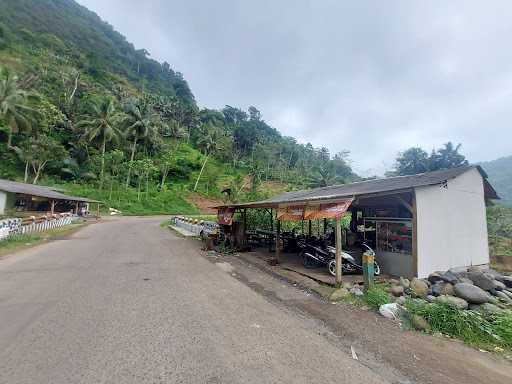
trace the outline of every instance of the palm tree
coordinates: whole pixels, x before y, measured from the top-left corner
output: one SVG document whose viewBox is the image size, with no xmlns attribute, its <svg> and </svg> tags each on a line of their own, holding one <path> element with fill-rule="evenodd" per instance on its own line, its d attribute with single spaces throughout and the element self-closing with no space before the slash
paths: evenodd
<svg viewBox="0 0 512 384">
<path fill-rule="evenodd" d="M 105 160 L 106 144 L 112 142 L 118 142 L 123 133 L 117 128 L 117 122 L 119 118 L 114 102 L 112 98 L 107 98 L 99 103 L 92 104 L 91 109 L 91 116 L 87 119 L 80 121 L 77 125 L 77 127 L 85 129 L 81 137 L 87 142 L 99 141 L 102 155 L 100 179 L 100 190 L 102 189 L 104 178 Z"/>
<path fill-rule="evenodd" d="M 131 146 L 130 165 L 134 161 L 137 145 L 140 140 L 143 140 L 147 142 L 155 141 L 154 139 L 158 137 L 158 123 L 157 115 L 152 110 L 151 106 L 140 101 L 134 102 L 133 101 L 126 104 L 124 109 L 126 114 L 122 124 L 126 131 L 126 136 L 132 138 L 133 142 Z M 129 188 L 131 177 L 131 167 L 128 168 L 126 183 L 126 188 Z"/>
<path fill-rule="evenodd" d="M 214 153 L 221 148 L 218 143 L 219 135 L 219 131 L 210 125 L 206 129 L 205 133 L 198 141 L 198 146 L 203 149 L 205 157 L 204 161 L 194 187 L 194 191 L 196 191 L 198 186 L 199 181 L 202 175 L 207 162 L 210 155 Z"/>
<path fill-rule="evenodd" d="M 37 112 L 28 106 L 29 99 L 36 96 L 18 87 L 18 78 L 6 69 L 2 70 L 0 67 L 0 119 L 4 120 L 7 124 L 8 132 L 8 139 L 7 146 L 12 149 L 12 135 L 22 130 L 29 131 L 32 129 L 32 120 L 30 115 Z"/>
</svg>

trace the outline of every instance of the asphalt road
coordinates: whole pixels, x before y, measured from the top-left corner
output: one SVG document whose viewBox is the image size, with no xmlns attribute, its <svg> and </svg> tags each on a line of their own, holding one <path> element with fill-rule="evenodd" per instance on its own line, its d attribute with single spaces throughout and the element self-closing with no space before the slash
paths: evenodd
<svg viewBox="0 0 512 384">
<path fill-rule="evenodd" d="M 200 256 L 197 249 L 159 225 L 163 218 L 122 218 L 88 226 L 72 236 L 24 251 L 0 261 L 0 383 L 292 383 L 386 383 L 377 370 L 366 367 L 326 337 L 321 326 L 309 318 L 277 305 L 230 274 L 228 268 L 222 268 Z"/>
</svg>

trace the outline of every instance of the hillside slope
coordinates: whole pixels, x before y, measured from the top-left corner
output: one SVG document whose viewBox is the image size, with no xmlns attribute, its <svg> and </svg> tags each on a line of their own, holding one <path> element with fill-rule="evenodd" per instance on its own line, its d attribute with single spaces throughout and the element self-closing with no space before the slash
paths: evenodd
<svg viewBox="0 0 512 384">
<path fill-rule="evenodd" d="M 194 103 L 194 98 L 186 82 L 180 73 L 171 69 L 168 63 L 161 64 L 147 57 L 146 50 L 138 50 L 107 23 L 103 21 L 93 12 L 71 0 L 0 0 L 0 48 L 7 47 L 13 53 L 20 54 L 20 59 L 26 59 L 29 54 L 36 60 L 41 56 L 54 54 L 56 59 L 64 60 L 63 64 L 74 65 L 79 69 L 89 74 L 104 85 L 108 85 L 108 80 L 113 74 L 122 77 L 138 88 L 168 96 L 177 96 L 190 103 Z"/>
<path fill-rule="evenodd" d="M 480 164 L 487 173 L 490 181 L 497 191 L 501 199 L 500 203 L 508 207 L 512 207 L 512 156 L 508 156 L 491 161 L 482 163 Z"/>
</svg>

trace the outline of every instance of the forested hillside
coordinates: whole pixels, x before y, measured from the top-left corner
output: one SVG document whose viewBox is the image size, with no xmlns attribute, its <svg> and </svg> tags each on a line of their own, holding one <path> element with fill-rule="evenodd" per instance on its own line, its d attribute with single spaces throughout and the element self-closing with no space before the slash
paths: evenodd
<svg viewBox="0 0 512 384">
<path fill-rule="evenodd" d="M 184 77 L 168 63 L 159 63 L 151 59 L 145 49 L 137 50 L 109 25 L 92 12 L 70 0 L 0 0 L 0 177 L 35 183 L 64 185 L 70 192 L 104 200 L 108 205 L 128 212 L 143 213 L 190 211 L 195 210 L 187 201 L 193 194 L 235 200 L 263 197 L 280 190 L 312 186 L 321 186 L 358 179 L 349 166 L 345 152 L 332 156 L 326 148 L 314 148 L 309 144 L 298 144 L 294 138 L 282 136 L 277 129 L 268 125 L 259 110 L 252 106 L 242 108 L 227 106 L 221 110 L 199 109 Z M 226 104 L 236 105 L 236 100 L 227 100 Z"/>
<path fill-rule="evenodd" d="M 494 186 L 502 200 L 499 203 L 512 208 L 512 156 L 509 156 L 486 162 L 480 164 L 488 174 L 490 183 Z"/>
</svg>

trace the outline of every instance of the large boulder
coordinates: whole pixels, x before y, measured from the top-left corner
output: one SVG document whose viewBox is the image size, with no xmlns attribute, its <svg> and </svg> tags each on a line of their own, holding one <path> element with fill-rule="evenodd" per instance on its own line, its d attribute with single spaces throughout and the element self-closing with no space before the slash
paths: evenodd
<svg viewBox="0 0 512 384">
<path fill-rule="evenodd" d="M 459 309 L 467 309 L 468 307 L 468 302 L 465 300 L 459 297 L 444 295 L 442 295 L 437 297 L 435 301 L 436 303 L 448 305 Z"/>
<path fill-rule="evenodd" d="M 485 303 L 480 305 L 475 304 L 471 304 L 469 307 L 470 310 L 474 310 L 489 314 L 495 314 L 501 311 L 502 311 L 502 309 L 496 305 L 489 303 Z"/>
<path fill-rule="evenodd" d="M 490 274 L 485 273 L 481 271 L 473 270 L 469 272 L 468 273 L 468 278 L 472 281 L 475 286 L 479 287 L 484 290 L 488 290 L 496 288 L 494 277 Z"/>
<path fill-rule="evenodd" d="M 432 286 L 432 292 L 434 296 L 447 295 L 454 295 L 453 285 L 450 283 L 442 281 L 440 281 Z"/>
<path fill-rule="evenodd" d="M 507 303 L 512 304 L 512 298 L 507 295 L 504 291 L 496 291 L 496 296 L 502 300 L 503 301 Z"/>
<path fill-rule="evenodd" d="M 428 293 L 429 288 L 426 282 L 417 278 L 413 278 L 411 282 L 410 283 L 410 289 L 412 293 L 416 296 L 421 297 L 426 297 Z"/>
<path fill-rule="evenodd" d="M 447 271 L 441 275 L 441 277 L 443 280 L 444 281 L 451 284 L 456 284 L 458 281 L 459 283 L 459 276 L 458 276 L 454 273 L 450 271 Z"/>
<path fill-rule="evenodd" d="M 442 274 L 443 276 L 443 272 L 439 271 L 437 271 L 432 273 L 428 276 L 428 280 L 431 284 L 435 284 L 439 282 L 443 281 Z"/>
<path fill-rule="evenodd" d="M 403 295 L 404 291 L 404 287 L 400 285 L 395 285 L 391 287 L 390 292 L 393 296 L 398 297 Z"/>
<path fill-rule="evenodd" d="M 405 288 L 403 289 L 408 289 L 410 286 L 410 280 L 406 278 L 400 277 L 400 285 Z"/>
<path fill-rule="evenodd" d="M 465 300 L 470 303 L 477 304 L 482 304 L 489 301 L 489 294 L 479 287 L 477 286 L 465 283 L 459 283 L 454 286 L 454 292 L 456 296 L 461 298 Z"/>
<path fill-rule="evenodd" d="M 508 288 L 512 288 L 512 276 L 502 276 L 500 281 L 505 284 Z"/>
</svg>

